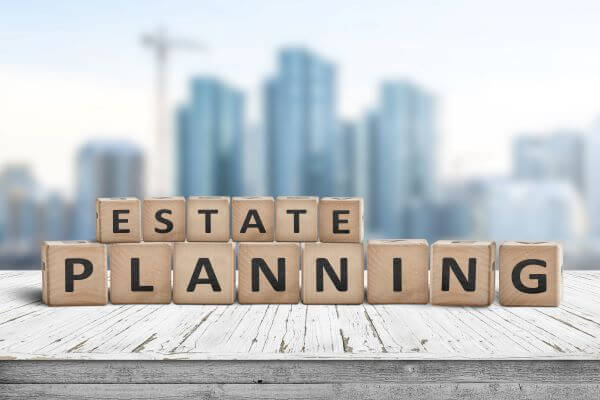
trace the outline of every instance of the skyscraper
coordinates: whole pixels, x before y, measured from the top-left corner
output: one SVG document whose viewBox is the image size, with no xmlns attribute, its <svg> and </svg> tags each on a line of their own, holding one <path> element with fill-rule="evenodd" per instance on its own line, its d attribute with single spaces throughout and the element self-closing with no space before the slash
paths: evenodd
<svg viewBox="0 0 600 400">
<path fill-rule="evenodd" d="M 311 195 L 326 196 L 331 194 L 333 184 L 332 169 L 334 161 L 331 149 L 334 144 L 337 120 L 336 109 L 336 76 L 335 67 L 312 52 L 303 48 L 288 48 L 280 51 L 277 75 L 266 82 L 264 92 L 264 116 L 267 140 L 269 189 L 272 195 Z"/>
<path fill-rule="evenodd" d="M 31 172 L 30 168 L 26 165 L 15 164 L 5 167 L 0 174 L 0 241 L 8 248 L 12 250 L 28 250 L 37 246 L 37 227 L 38 207 L 36 203 L 37 184 Z"/>
<path fill-rule="evenodd" d="M 198 78 L 191 81 L 191 98 L 188 104 L 179 108 L 177 115 L 177 181 L 179 194 L 184 196 L 197 195 L 238 195 L 242 193 L 242 135 L 244 127 L 244 99 L 241 92 L 214 78 Z"/>
</svg>

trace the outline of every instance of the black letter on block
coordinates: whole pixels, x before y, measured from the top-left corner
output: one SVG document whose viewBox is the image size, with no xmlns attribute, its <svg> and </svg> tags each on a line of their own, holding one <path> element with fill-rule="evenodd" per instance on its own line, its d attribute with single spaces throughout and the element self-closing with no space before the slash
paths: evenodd
<svg viewBox="0 0 600 400">
<path fill-rule="evenodd" d="M 286 290 L 285 279 L 285 258 L 278 258 L 278 277 L 276 278 L 263 258 L 253 258 L 251 263 L 252 271 L 252 291 L 255 292 L 259 291 L 259 269 L 261 270 L 275 291 L 281 292 Z"/>
<path fill-rule="evenodd" d="M 465 291 L 470 292 L 475 291 L 476 281 L 476 258 L 469 258 L 469 263 L 468 280 L 464 275 L 462 271 L 454 258 L 443 258 L 442 267 L 443 268 L 442 275 L 442 291 L 449 291 L 450 269 L 451 269 Z"/>
<path fill-rule="evenodd" d="M 393 290 L 394 292 L 398 292 L 402 291 L 402 259 L 400 258 L 393 258 Z"/>
<path fill-rule="evenodd" d="M 544 260 L 536 259 L 528 259 L 518 263 L 515 267 L 512 272 L 512 282 L 516 289 L 524 293 L 533 294 L 542 293 L 547 290 L 547 278 L 546 274 L 530 274 L 529 278 L 539 281 L 537 287 L 528 287 L 524 285 L 520 278 L 521 271 L 527 266 L 532 265 L 536 265 L 546 267 L 547 265 Z"/>
<path fill-rule="evenodd" d="M 300 214 L 306 214 L 308 210 L 304 209 L 299 209 L 295 210 L 287 210 L 286 213 L 289 214 L 293 214 L 294 216 L 294 226 L 293 230 L 295 234 L 300 232 L 300 225 L 299 227 L 300 220 Z"/>
<path fill-rule="evenodd" d="M 150 292 L 154 289 L 152 285 L 148 285 L 144 286 L 140 285 L 140 262 L 139 258 L 131 258 L 131 291 L 136 292 Z"/>
<path fill-rule="evenodd" d="M 337 275 L 333 268 L 329 262 L 326 258 L 316 258 L 316 287 L 317 292 L 322 292 L 324 289 L 323 274 L 323 270 L 325 270 L 334 285 L 338 291 L 348 291 L 348 275 L 347 258 L 343 257 L 344 258 L 340 258 L 340 279 Z"/>
<path fill-rule="evenodd" d="M 265 229 L 258 213 L 256 209 L 250 209 L 248 212 L 241 229 L 239 233 L 246 233 L 248 228 L 258 228 L 260 233 L 266 233 L 266 229 Z M 253 217 L 256 222 L 254 223 L 249 223 Z"/>
<path fill-rule="evenodd" d="M 205 233 L 211 233 L 211 214 L 218 214 L 218 210 L 216 209 L 199 209 L 197 214 L 204 214 L 205 216 Z"/>
<path fill-rule="evenodd" d="M 65 261 L 65 292 L 74 292 L 74 280 L 82 280 L 88 278 L 92 273 L 93 269 L 93 265 L 89 260 L 80 258 L 66 258 Z M 84 270 L 81 274 L 75 275 L 74 272 L 74 266 L 76 263 L 84 266 Z"/>
<path fill-rule="evenodd" d="M 346 219 L 340 219 L 339 216 L 343 214 L 350 214 L 350 210 L 334 210 L 333 213 L 333 233 L 338 234 L 349 234 L 351 230 L 347 229 L 340 229 L 339 226 L 342 223 L 346 223 L 349 221 Z"/>
<path fill-rule="evenodd" d="M 113 210 L 113 233 L 130 233 L 130 229 L 127 228 L 123 229 L 120 228 L 119 224 L 128 222 L 128 219 L 123 219 L 119 218 L 120 214 L 129 214 L 130 210 Z"/>
<path fill-rule="evenodd" d="M 221 288 L 212 266 L 208 258 L 199 258 L 196 265 L 189 283 L 187 287 L 187 292 L 193 292 L 196 285 L 209 283 L 211 286 L 213 291 L 220 292 Z M 203 267 L 205 267 L 208 278 L 199 278 Z"/>
<path fill-rule="evenodd" d="M 160 209 L 162 210 L 158 210 L 155 214 L 155 218 L 160 222 L 166 225 L 166 227 L 162 229 L 156 228 L 155 227 L 155 232 L 160 233 L 167 233 L 172 231 L 173 227 L 173 223 L 169 220 L 163 217 L 162 215 L 165 214 L 172 214 L 172 211 L 167 209 Z"/>
</svg>

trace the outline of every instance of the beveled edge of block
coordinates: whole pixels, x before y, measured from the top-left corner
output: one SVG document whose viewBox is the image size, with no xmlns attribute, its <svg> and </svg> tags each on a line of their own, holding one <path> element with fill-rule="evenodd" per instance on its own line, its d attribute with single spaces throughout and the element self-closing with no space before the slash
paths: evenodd
<svg viewBox="0 0 600 400">
<path fill-rule="evenodd" d="M 173 245 L 173 249 L 175 250 L 180 247 L 196 247 L 200 248 L 205 247 L 224 246 L 225 245 L 230 246 L 234 251 L 237 243 L 230 239 L 231 240 L 225 241 L 190 241 L 184 240 L 186 241 L 166 242 L 151 242 L 154 243 L 170 243 Z"/>
<path fill-rule="evenodd" d="M 221 200 L 225 200 L 229 203 L 231 202 L 231 198 L 228 196 L 188 196 L 187 199 L 188 201 L 193 200 L 214 200 L 212 201 Z"/>
<path fill-rule="evenodd" d="M 140 201 L 140 199 L 136 197 L 100 197 L 96 199 L 97 204 L 98 203 L 100 202 L 117 201 Z"/>
<path fill-rule="evenodd" d="M 108 246 L 109 248 L 118 247 L 132 247 L 136 246 L 149 247 L 156 247 L 165 246 L 170 248 L 171 250 L 174 249 L 174 243 L 187 243 L 185 242 L 167 242 L 142 241 L 138 242 L 125 242 L 109 243 Z"/>
<path fill-rule="evenodd" d="M 238 241 L 236 242 L 232 242 L 237 244 L 238 252 L 241 247 L 245 247 L 248 245 L 260 245 L 269 247 L 286 246 L 286 245 L 296 247 L 300 250 L 304 249 L 301 245 L 305 242 L 289 241 Z M 313 242 L 306 242 L 307 243 L 315 243 Z"/>
<path fill-rule="evenodd" d="M 416 245 L 429 247 L 429 242 L 425 239 L 375 239 L 367 241 L 367 246 L 373 245 L 390 246 L 412 246 Z"/>
<path fill-rule="evenodd" d="M 346 246 L 344 247 L 353 246 L 361 246 L 364 254 L 365 247 L 363 242 L 326 242 L 316 241 L 314 242 L 299 242 L 303 251 L 304 251 L 305 247 L 312 247 L 335 246 Z M 286 243 L 293 243 L 295 242 L 284 242 Z"/>
<path fill-rule="evenodd" d="M 278 196 L 274 198 L 276 199 L 274 200 L 295 200 L 310 201 L 314 201 L 318 203 L 320 197 L 316 196 Z"/>
<path fill-rule="evenodd" d="M 145 197 L 143 200 L 144 203 L 149 202 L 173 201 L 184 202 L 186 200 L 184 196 L 152 196 L 150 197 Z"/>
<path fill-rule="evenodd" d="M 256 201 L 270 201 L 274 203 L 275 200 L 273 196 L 235 196 L 233 197 L 232 198 L 232 202 Z"/>
<path fill-rule="evenodd" d="M 364 202 L 364 198 L 356 196 L 357 197 L 321 197 L 320 199 L 320 203 L 325 202 L 325 203 L 330 202 L 346 201 L 350 202 L 355 201 L 359 201 L 363 206 Z"/>
<path fill-rule="evenodd" d="M 499 248 L 506 247 L 555 247 L 562 248 L 562 244 L 557 241 L 515 241 L 512 240 L 508 241 L 504 241 L 499 244 Z"/>
<path fill-rule="evenodd" d="M 480 247 L 496 247 L 496 241 L 474 240 L 438 240 L 431 245 L 432 249 L 440 247 L 469 247 L 473 246 Z"/>
<path fill-rule="evenodd" d="M 73 245 L 91 247 L 97 247 L 106 246 L 106 243 L 99 242 L 91 240 L 53 240 L 51 241 L 43 241 L 41 244 L 42 247 L 51 246 L 68 246 Z"/>
</svg>

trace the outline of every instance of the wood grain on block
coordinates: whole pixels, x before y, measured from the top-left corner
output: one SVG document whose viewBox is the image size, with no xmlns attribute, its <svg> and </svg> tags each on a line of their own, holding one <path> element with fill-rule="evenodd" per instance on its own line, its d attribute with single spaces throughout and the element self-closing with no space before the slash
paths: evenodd
<svg viewBox="0 0 600 400">
<path fill-rule="evenodd" d="M 300 257 L 300 245 L 296 243 L 280 243 L 276 242 L 266 243 L 245 243 L 238 244 L 238 302 L 242 304 L 295 304 L 299 302 L 300 290 L 299 279 Z"/>
<path fill-rule="evenodd" d="M 487 306 L 493 302 L 495 295 L 495 273 L 496 247 L 495 242 L 489 241 L 461 241 L 443 240 L 432 244 L 431 251 L 430 277 L 431 281 L 431 303 L 437 305 Z"/>
<path fill-rule="evenodd" d="M 172 243 L 145 242 L 141 243 L 122 243 L 109 245 L 110 269 L 110 301 L 115 304 L 166 304 L 171 302 L 171 265 Z"/>
<path fill-rule="evenodd" d="M 362 242 L 363 238 L 364 223 L 363 218 L 363 199 L 358 197 L 327 197 L 321 199 L 319 203 L 319 240 L 322 242 L 350 242 L 357 243 Z"/>
<path fill-rule="evenodd" d="M 501 244 L 499 248 L 499 299 L 501 304 L 507 306 L 560 306 L 562 293 L 562 273 L 563 253 L 561 245 L 555 242 L 527 242 L 509 241 Z"/>
<path fill-rule="evenodd" d="M 391 239 L 389 240 L 374 240 L 368 242 L 368 260 L 367 299 L 370 304 L 390 304 L 399 303 L 426 304 L 429 300 L 429 247 L 426 240 L 412 239 Z"/>
<path fill-rule="evenodd" d="M 308 196 L 281 196 L 276 198 L 275 203 L 275 241 L 316 242 L 318 239 L 318 197 Z"/>
<path fill-rule="evenodd" d="M 155 197 L 143 200 L 143 240 L 147 242 L 172 242 L 185 240 L 185 197 Z"/>
<path fill-rule="evenodd" d="M 302 266 L 302 299 L 304 304 L 361 304 L 364 299 L 364 255 L 362 243 L 303 243 Z"/>
<path fill-rule="evenodd" d="M 123 197 L 121 198 L 98 198 L 96 202 L 96 241 L 104 243 L 140 242 L 142 238 L 141 221 L 141 203 L 139 199 L 131 197 Z"/>
<path fill-rule="evenodd" d="M 101 243 L 83 241 L 52 241 L 44 242 L 41 247 L 42 291 L 42 299 L 44 303 L 53 306 L 80 305 L 102 305 L 107 304 L 107 253 L 106 246 Z"/>
<path fill-rule="evenodd" d="M 274 197 L 232 197 L 232 237 L 234 241 L 243 242 L 262 242 L 267 241 L 269 242 L 274 240 Z"/>
<path fill-rule="evenodd" d="M 190 196 L 187 200 L 187 240 L 195 242 L 226 242 L 230 240 L 230 198 L 225 196 Z"/>
<path fill-rule="evenodd" d="M 217 243 L 179 242 L 174 244 L 173 279 L 173 301 L 178 304 L 233 304 L 235 297 L 235 243 L 230 242 Z"/>
</svg>

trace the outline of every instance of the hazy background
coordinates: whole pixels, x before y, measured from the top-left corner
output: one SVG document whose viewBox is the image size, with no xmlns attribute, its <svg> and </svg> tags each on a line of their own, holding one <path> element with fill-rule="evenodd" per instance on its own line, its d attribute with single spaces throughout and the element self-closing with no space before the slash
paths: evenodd
<svg viewBox="0 0 600 400">
<path fill-rule="evenodd" d="M 567 268 L 598 268 L 600 261 L 600 190 L 595 183 L 600 181 L 600 3 L 593 1 L 454 1 L 450 2 L 388 1 L 211 1 L 49 2 L 21 1 L 1 4 L 0 10 L 0 268 L 39 268 L 39 240 L 94 237 L 94 199 L 99 196 L 287 194 L 356 195 L 365 197 L 367 237 L 477 238 L 482 239 L 560 240 L 565 246 Z M 157 49 L 142 44 L 144 34 L 174 45 L 167 55 L 163 102 L 157 105 Z M 170 141 L 157 146 L 154 134 L 162 126 Z M 166 190 L 158 172 L 167 173 L 169 186 Z"/>
</svg>

